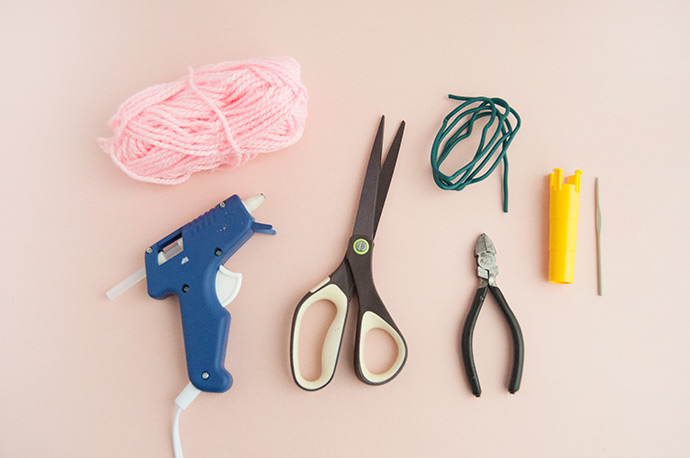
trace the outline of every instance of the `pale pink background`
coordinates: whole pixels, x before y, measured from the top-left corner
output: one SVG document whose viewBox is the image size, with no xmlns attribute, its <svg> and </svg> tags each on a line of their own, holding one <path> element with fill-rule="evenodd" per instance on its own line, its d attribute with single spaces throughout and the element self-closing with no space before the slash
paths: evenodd
<svg viewBox="0 0 690 458">
<path fill-rule="evenodd" d="M 174 298 L 161 302 L 149 298 L 142 283 L 113 303 L 103 293 L 143 263 L 143 248 L 232 194 L 266 193 L 268 199 L 255 215 L 278 229 L 277 237 L 255 236 L 227 265 L 244 274 L 244 287 L 230 309 L 233 316 L 227 362 L 236 384 L 226 395 L 203 394 L 182 416 L 182 439 L 186 457 L 470 457 L 689 456 L 690 350 L 688 167 L 690 5 L 683 1 L 386 1 L 206 2 L 153 1 L 4 2 L 0 7 L 1 177 L 2 294 L 0 400 L 0 457 L 172 457 L 170 434 L 174 397 L 187 382 L 178 305 Z M 310 95 L 309 116 L 303 140 L 287 150 L 261 157 L 237 171 L 198 174 L 184 184 L 171 187 L 135 182 L 119 170 L 97 146 L 96 137 L 109 135 L 107 121 L 124 99 L 140 89 L 185 75 L 186 67 L 267 55 L 291 55 L 299 61 Z M 290 322 L 296 301 L 339 262 L 352 224 L 365 161 L 380 114 L 388 115 L 387 143 L 401 118 L 409 123 L 379 232 L 374 260 L 376 285 L 410 346 L 409 361 L 400 376 L 388 385 L 373 388 L 358 381 L 352 367 L 352 320 L 334 381 L 319 393 L 304 393 L 291 380 L 288 356 Z M 501 212 L 500 173 L 459 193 L 440 191 L 432 180 L 427 156 L 442 117 L 456 105 L 445 97 L 449 93 L 505 97 L 525 121 L 510 150 L 510 214 Z M 506 392 L 511 342 L 493 300 L 488 299 L 475 334 L 476 359 L 484 393 L 480 400 L 471 395 L 459 360 L 459 332 L 477 285 L 472 250 L 477 235 L 485 230 L 498 247 L 499 284 L 522 325 L 527 347 L 522 389 L 514 397 Z M 547 174 L 555 167 L 584 170 L 575 281 L 571 287 L 547 283 Z M 600 176 L 604 226 L 605 296 L 596 296 L 593 177 Z"/>
</svg>

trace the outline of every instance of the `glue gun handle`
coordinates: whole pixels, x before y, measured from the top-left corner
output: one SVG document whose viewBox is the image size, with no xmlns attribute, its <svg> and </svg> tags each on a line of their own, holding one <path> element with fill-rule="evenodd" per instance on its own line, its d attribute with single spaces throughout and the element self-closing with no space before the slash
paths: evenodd
<svg viewBox="0 0 690 458">
<path fill-rule="evenodd" d="M 188 291 L 179 293 L 186 356 L 189 380 L 201 391 L 214 392 L 226 392 L 232 385 L 232 376 L 224 367 L 231 317 L 229 312 L 220 304 L 213 289 L 201 287 L 197 285 L 188 285 Z"/>
</svg>

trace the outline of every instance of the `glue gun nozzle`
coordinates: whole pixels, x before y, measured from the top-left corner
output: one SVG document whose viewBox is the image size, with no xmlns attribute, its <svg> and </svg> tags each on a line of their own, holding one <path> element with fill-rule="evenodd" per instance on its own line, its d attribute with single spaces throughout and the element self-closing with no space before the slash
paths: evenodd
<svg viewBox="0 0 690 458">
<path fill-rule="evenodd" d="M 263 193 L 252 196 L 246 199 L 242 200 L 242 202 L 249 213 L 251 213 L 255 210 L 262 204 L 265 199 L 265 195 Z"/>
</svg>

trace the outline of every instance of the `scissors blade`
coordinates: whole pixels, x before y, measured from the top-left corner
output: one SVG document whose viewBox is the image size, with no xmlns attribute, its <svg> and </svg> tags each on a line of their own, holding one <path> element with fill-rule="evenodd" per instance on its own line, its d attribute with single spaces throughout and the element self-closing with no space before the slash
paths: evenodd
<svg viewBox="0 0 690 458">
<path fill-rule="evenodd" d="M 397 160 L 405 127 L 405 122 L 402 121 L 391 146 L 389 149 L 381 169 L 377 194 L 374 228 L 374 236 L 378 227 L 382 211 L 392 179 L 392 177 Z"/>
<path fill-rule="evenodd" d="M 376 219 L 375 217 L 377 202 L 377 195 L 379 184 L 379 178 L 381 170 L 382 143 L 385 117 L 382 116 L 370 155 L 368 165 L 366 171 L 361 194 L 353 231 L 353 235 L 360 235 L 372 238 L 375 232 Z"/>
</svg>

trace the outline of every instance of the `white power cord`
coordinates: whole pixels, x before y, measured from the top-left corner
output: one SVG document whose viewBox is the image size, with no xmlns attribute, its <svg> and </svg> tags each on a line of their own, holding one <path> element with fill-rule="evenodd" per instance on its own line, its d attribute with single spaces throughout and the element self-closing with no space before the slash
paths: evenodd
<svg viewBox="0 0 690 458">
<path fill-rule="evenodd" d="M 201 391 L 199 390 L 190 382 L 176 398 L 175 403 L 177 407 L 173 423 L 173 429 L 172 433 L 174 456 L 176 458 L 183 458 L 179 429 L 179 419 L 182 411 L 186 409 L 199 394 Z"/>
</svg>

